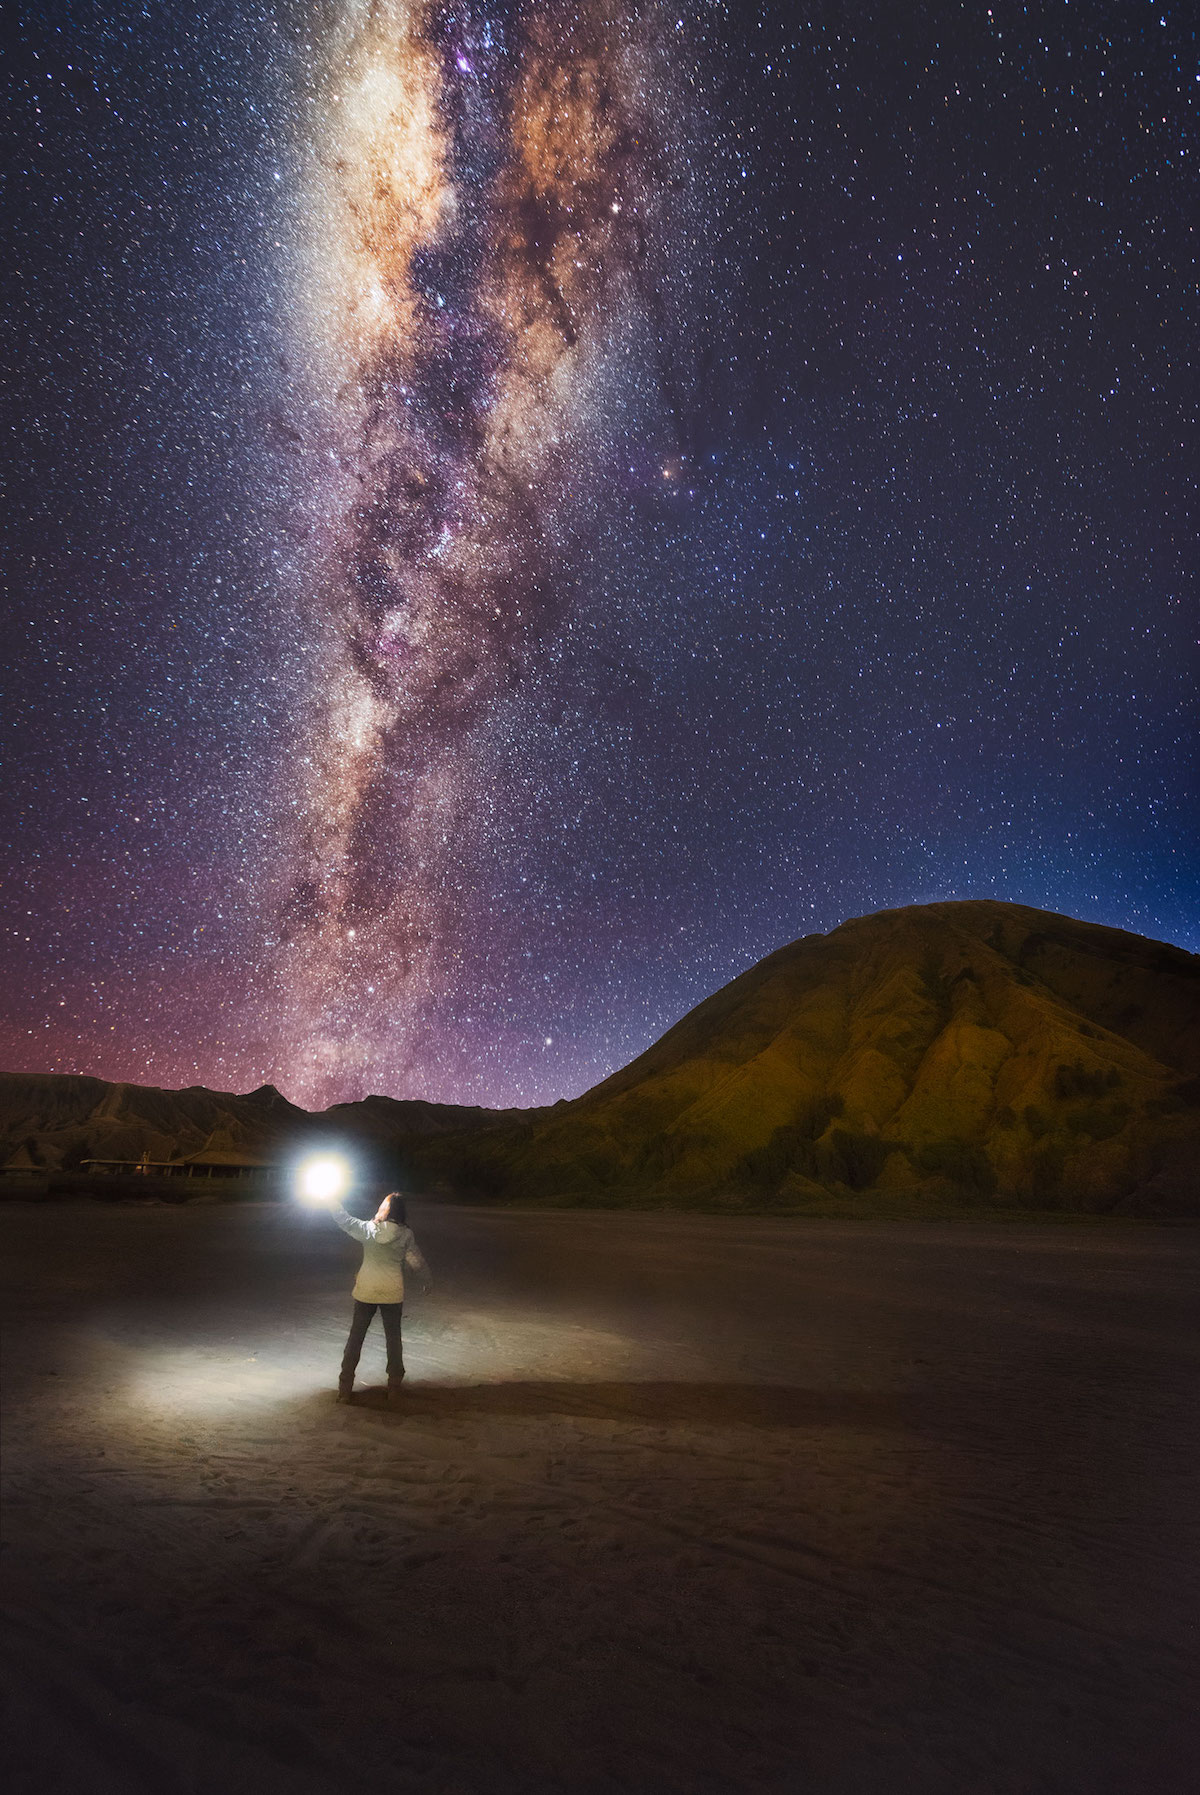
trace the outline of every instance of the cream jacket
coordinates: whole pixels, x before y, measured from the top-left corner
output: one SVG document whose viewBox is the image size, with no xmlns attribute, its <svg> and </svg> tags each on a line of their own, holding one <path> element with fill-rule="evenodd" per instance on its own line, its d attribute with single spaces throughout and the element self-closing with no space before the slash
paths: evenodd
<svg viewBox="0 0 1200 1795">
<path fill-rule="evenodd" d="M 404 1271 L 405 1265 L 424 1279 L 427 1285 L 432 1282 L 429 1269 L 416 1243 L 411 1228 L 390 1222 L 361 1221 L 349 1215 L 340 1204 L 332 1209 L 333 1219 L 342 1230 L 363 1245 L 362 1263 L 353 1290 L 355 1300 L 370 1303 L 401 1303 L 404 1299 Z"/>
</svg>

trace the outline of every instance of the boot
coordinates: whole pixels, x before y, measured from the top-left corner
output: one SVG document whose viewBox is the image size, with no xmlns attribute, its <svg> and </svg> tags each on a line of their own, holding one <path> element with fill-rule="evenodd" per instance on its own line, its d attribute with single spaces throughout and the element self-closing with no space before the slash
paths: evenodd
<svg viewBox="0 0 1200 1795">
<path fill-rule="evenodd" d="M 388 1382 L 388 1408 L 399 1408 L 401 1404 L 403 1379 L 404 1375 L 402 1371 L 398 1376 L 389 1373 Z"/>
<path fill-rule="evenodd" d="M 353 1399 L 353 1377 L 343 1376 L 339 1378 L 337 1393 L 337 1402 L 350 1403 Z"/>
</svg>

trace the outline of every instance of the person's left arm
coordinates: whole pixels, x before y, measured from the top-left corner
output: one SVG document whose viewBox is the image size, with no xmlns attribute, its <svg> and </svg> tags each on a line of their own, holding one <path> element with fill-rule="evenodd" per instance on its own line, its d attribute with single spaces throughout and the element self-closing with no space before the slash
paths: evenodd
<svg viewBox="0 0 1200 1795">
<path fill-rule="evenodd" d="M 410 1235 L 409 1242 L 406 1248 L 404 1257 L 406 1266 L 418 1274 L 423 1280 L 426 1292 L 432 1287 L 433 1279 L 429 1268 L 414 1238 Z"/>
</svg>

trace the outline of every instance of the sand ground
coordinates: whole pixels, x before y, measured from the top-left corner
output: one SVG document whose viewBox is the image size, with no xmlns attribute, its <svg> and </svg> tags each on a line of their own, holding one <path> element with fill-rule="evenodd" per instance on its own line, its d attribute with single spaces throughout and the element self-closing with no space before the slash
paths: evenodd
<svg viewBox="0 0 1200 1795">
<path fill-rule="evenodd" d="M 1197 1230 L 914 1224 L 421 1209 L 412 1215 L 439 1286 L 405 1311 L 410 1379 L 402 1415 L 380 1406 L 381 1340 L 369 1341 L 362 1403 L 346 1409 L 331 1400 L 357 1250 L 322 1218 L 281 1205 L 169 1208 L 7 1205 L 0 1209 L 5 1318 L 6 1676 L 19 1791 L 324 1795 L 341 1790 L 497 1791 L 1141 1792 L 1200 1788 Z"/>
</svg>

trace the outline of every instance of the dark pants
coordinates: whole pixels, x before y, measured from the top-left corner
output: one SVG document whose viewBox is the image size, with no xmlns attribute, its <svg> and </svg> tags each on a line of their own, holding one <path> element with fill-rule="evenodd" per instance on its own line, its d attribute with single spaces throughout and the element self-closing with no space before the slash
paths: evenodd
<svg viewBox="0 0 1200 1795">
<path fill-rule="evenodd" d="M 381 1315 L 387 1347 L 387 1372 L 389 1383 L 401 1381 L 405 1374 L 402 1347 L 402 1303 L 369 1303 L 354 1299 L 353 1315 L 341 1366 L 341 1381 L 351 1382 L 359 1362 L 362 1348 L 369 1326 L 377 1307 Z"/>
</svg>

